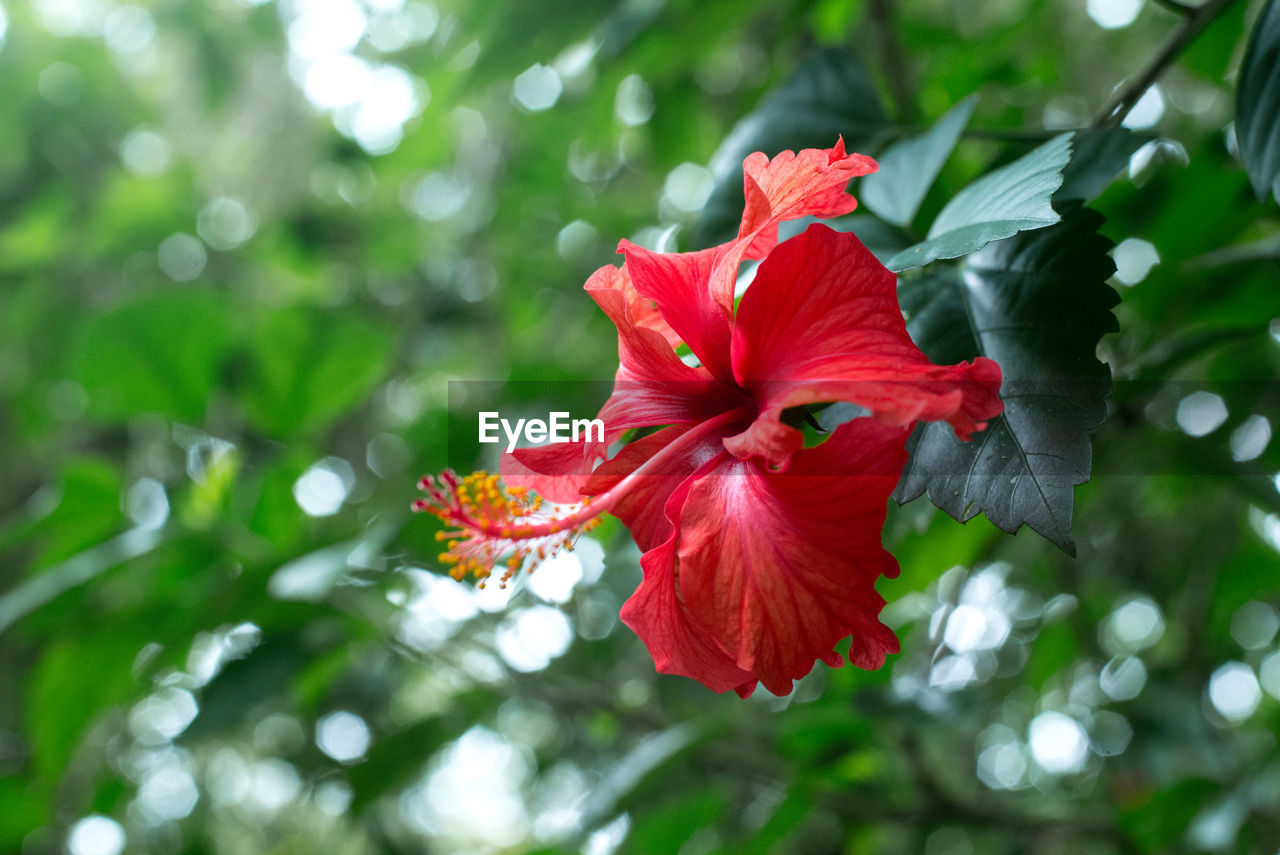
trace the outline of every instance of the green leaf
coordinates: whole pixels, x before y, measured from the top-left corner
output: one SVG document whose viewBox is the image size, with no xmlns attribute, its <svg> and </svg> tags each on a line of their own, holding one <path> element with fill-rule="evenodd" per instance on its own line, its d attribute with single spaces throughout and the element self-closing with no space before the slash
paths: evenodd
<svg viewBox="0 0 1280 855">
<path fill-rule="evenodd" d="M 1280 202 L 1280 3 L 1270 0 L 1255 25 L 1239 76 L 1236 109 L 1236 133 L 1239 152 L 1256 194 L 1261 201 L 1269 191 Z"/>
<path fill-rule="evenodd" d="M 627 850 L 641 855 L 667 855 L 678 842 L 687 841 L 700 829 L 715 827 L 723 818 L 731 801 L 722 784 L 712 784 L 681 792 L 677 795 L 670 796 L 655 804 L 645 805 L 645 811 L 636 817 Z"/>
<path fill-rule="evenodd" d="M 31 530 L 32 540 L 41 547 L 33 553 L 32 566 L 44 569 L 109 539 L 127 523 L 124 514 L 117 510 L 113 513 L 106 509 L 118 509 L 124 483 L 121 466 L 115 462 L 97 458 L 71 458 L 63 462 L 60 472 L 56 507 Z"/>
<path fill-rule="evenodd" d="M 1108 252 L 1112 242 L 1096 233 L 1103 217 L 1092 211 L 1076 207 L 1054 228 L 1023 234 L 991 245 L 957 268 L 903 282 L 901 292 L 913 339 L 937 363 L 951 363 L 981 355 L 992 358 L 1002 367 L 1004 412 L 968 443 L 959 442 L 948 425 L 933 423 L 919 427 L 910 441 L 911 457 L 894 497 L 904 503 L 927 491 L 933 503 L 963 523 L 981 511 L 998 527 L 1012 534 L 1025 523 L 1071 555 L 1075 551 L 1070 532 L 1075 486 L 1089 480 L 1092 453 L 1088 435 L 1105 420 L 1105 400 L 1111 389 L 1110 371 L 1094 355 L 1099 337 L 1118 328 L 1110 309 L 1119 299 L 1105 282 L 1115 269 Z"/>
<path fill-rule="evenodd" d="M 292 308 L 269 314 L 259 323 L 253 343 L 246 385 L 240 395 L 248 417 L 256 425 L 275 437 L 293 436 L 320 429 L 364 399 L 372 386 L 382 378 L 390 357 L 391 337 L 371 323 L 356 316 L 327 311 Z"/>
<path fill-rule="evenodd" d="M 1137 150 L 1155 137 L 1151 134 L 1136 132 L 1120 126 L 1095 128 L 1083 131 L 1075 137 L 1070 161 L 1063 172 L 1063 183 L 1051 198 L 1056 208 L 1071 200 L 1089 201 L 1101 194 L 1118 174 L 1128 166 L 1131 157 Z"/>
<path fill-rule="evenodd" d="M 135 656 L 147 640 L 143 629 L 117 622 L 112 625 L 97 623 L 92 627 L 98 631 L 77 635 L 65 634 L 53 641 L 41 654 L 30 675 L 27 721 L 31 744 L 34 772 L 42 792 L 52 791 L 92 722 L 114 706 L 141 692 L 131 676 L 131 666 Z"/>
<path fill-rule="evenodd" d="M 848 152 L 873 149 L 886 129 L 886 119 L 865 68 L 847 52 L 836 48 L 815 52 L 784 82 L 738 123 L 718 147 L 710 164 L 716 185 L 692 234 L 695 246 L 707 246 L 731 239 L 737 232 L 744 203 L 741 164 L 753 152 L 762 151 L 772 157 L 782 151 L 809 148 L 829 148 L 843 135 Z"/>
<path fill-rule="evenodd" d="M 107 420 L 126 419 L 140 412 L 156 412 L 174 420 L 196 424 L 203 422 L 209 397 L 229 354 L 233 339 L 231 316 L 225 300 L 216 293 L 185 291 L 143 298 L 96 317 L 87 324 L 73 350 L 71 373 L 89 395 L 91 413 Z"/>
<path fill-rule="evenodd" d="M 1021 231 L 1046 227 L 1061 220 L 1049 201 L 1063 182 L 1062 172 L 1070 160 L 1072 133 L 1064 133 L 1052 139 L 1016 161 L 983 176 L 960 191 L 941 211 L 931 227 L 926 241 L 897 254 L 886 265 L 897 272 L 925 265 L 937 259 L 954 258 L 979 250 L 990 242 L 1007 238 Z"/>
<path fill-rule="evenodd" d="M 969 96 L 954 106 L 925 134 L 897 143 L 885 151 L 878 159 L 880 170 L 862 180 L 859 198 L 866 207 L 886 221 L 899 226 L 907 226 L 915 217 L 927 193 L 966 127 L 976 105 L 976 96 Z"/>
<path fill-rule="evenodd" d="M 1195 819 L 1210 801 L 1222 793 L 1218 782 L 1205 778 L 1195 777 L 1181 780 L 1132 804 L 1125 806 L 1118 816 L 1118 825 L 1140 850 L 1145 852 L 1166 851 L 1178 845 L 1179 837 L 1184 837 Z M 1179 743 L 1179 749 L 1186 750 L 1184 743 Z"/>
<path fill-rule="evenodd" d="M 811 794 L 792 791 L 773 812 L 765 824 L 760 828 L 753 831 L 741 851 L 746 855 L 764 855 L 781 851 L 787 851 L 786 843 L 791 842 L 791 835 L 798 830 L 815 810 Z"/>
</svg>

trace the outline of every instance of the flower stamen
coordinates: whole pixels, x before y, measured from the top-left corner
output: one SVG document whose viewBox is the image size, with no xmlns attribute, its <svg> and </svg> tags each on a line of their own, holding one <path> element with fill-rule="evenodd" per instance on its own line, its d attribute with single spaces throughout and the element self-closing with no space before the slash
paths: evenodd
<svg viewBox="0 0 1280 855">
<path fill-rule="evenodd" d="M 571 552 L 577 537 L 601 524 L 600 517 L 652 473 L 661 473 L 666 464 L 690 445 L 703 441 L 727 426 L 754 417 L 749 403 L 701 423 L 678 437 L 604 493 L 572 504 L 552 503 L 522 487 L 505 487 L 499 475 L 478 470 L 465 477 L 447 469 L 438 476 L 424 476 L 417 485 L 427 496 L 414 502 L 411 509 L 432 514 L 447 526 L 435 538 L 447 545 L 439 560 L 457 581 L 474 574 L 482 588 L 500 562 L 504 568 L 499 578 L 502 588 L 522 569 L 529 570 L 561 551 Z"/>
<path fill-rule="evenodd" d="M 549 504 L 523 487 L 505 487 L 498 475 L 478 470 L 465 477 L 446 469 L 441 475 L 423 477 L 418 485 L 428 496 L 413 503 L 413 510 L 432 514 L 451 527 L 436 533 L 436 539 L 447 544 L 439 558 L 454 579 L 461 580 L 470 574 L 479 580 L 482 587 L 501 563 L 500 585 L 505 588 L 511 579 L 524 568 L 530 572 L 540 563 L 562 550 L 572 551 L 574 538 L 600 524 L 599 515 L 585 516 L 581 513 L 587 503 L 565 505 Z"/>
</svg>

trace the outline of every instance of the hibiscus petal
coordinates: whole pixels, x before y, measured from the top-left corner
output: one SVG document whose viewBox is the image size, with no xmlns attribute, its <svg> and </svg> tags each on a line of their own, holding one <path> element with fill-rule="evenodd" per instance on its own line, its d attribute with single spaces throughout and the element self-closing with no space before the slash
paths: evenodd
<svg viewBox="0 0 1280 855">
<path fill-rule="evenodd" d="M 688 253 L 657 253 L 623 240 L 620 245 L 635 291 L 652 301 L 675 334 L 684 341 L 713 375 L 726 381 L 732 380 L 729 352 L 734 298 L 739 266 L 744 258 L 761 258 L 776 245 L 779 222 L 806 216 L 833 216 L 853 211 L 857 202 L 844 191 L 851 178 L 876 171 L 876 161 L 860 154 L 846 155 L 842 138 L 834 148 L 783 152 L 771 160 L 759 151 L 743 160 L 745 205 L 738 238 L 716 247 Z"/>
<path fill-rule="evenodd" d="M 905 462 L 908 431 L 865 418 L 841 425 L 824 444 L 797 453 L 786 473 L 768 472 L 754 462 L 727 456 L 691 484 L 680 508 L 676 561 L 676 601 L 685 607 L 680 619 L 702 631 L 731 657 L 737 668 L 753 674 L 775 695 L 791 691 L 793 681 L 808 674 L 817 658 L 837 667 L 841 661 L 832 648 L 841 638 L 853 634 L 849 660 L 863 669 L 880 667 L 886 654 L 898 651 L 897 638 L 877 619 L 884 602 L 873 586 L 880 575 L 897 575 L 897 562 L 880 544 L 887 502 Z"/>
<path fill-rule="evenodd" d="M 755 677 L 750 671 L 738 667 L 734 661 L 706 630 L 690 619 L 677 593 L 675 556 L 676 534 L 673 528 L 668 540 L 642 555 L 643 580 L 635 592 L 623 605 L 620 614 L 621 620 L 639 636 L 649 651 L 658 672 L 688 676 L 717 692 L 735 689 L 744 697 L 754 689 Z M 696 473 L 682 482 L 666 501 L 664 512 L 670 521 L 678 518 L 692 486 L 698 478 Z M 716 467 L 727 456 L 722 453 L 702 467 L 703 472 Z"/>
<path fill-rule="evenodd" d="M 502 454 L 499 463 L 499 473 L 507 486 L 531 489 L 549 501 L 566 504 L 580 502 L 584 496 L 582 490 L 597 463 L 605 457 L 608 442 L 563 442 L 539 447 L 521 448 Z"/>
<path fill-rule="evenodd" d="M 640 474 L 638 483 L 628 487 L 625 496 L 609 510 L 626 525 L 642 552 L 646 552 L 660 545 L 671 536 L 674 526 L 666 514 L 666 504 L 671 495 L 693 474 L 710 459 L 723 452 L 721 434 L 710 435 L 702 441 L 691 444 L 658 470 Z M 613 488 L 642 464 L 688 431 L 691 426 L 680 425 L 667 428 L 629 443 L 612 458 L 598 467 L 587 482 L 583 491 L 592 496 L 600 495 Z"/>
<path fill-rule="evenodd" d="M 586 284 L 586 289 L 617 326 L 619 337 L 619 367 L 616 373 L 613 393 L 599 414 L 611 435 L 630 428 L 698 422 L 740 405 L 746 398 L 738 388 L 717 381 L 706 369 L 685 364 L 674 352 L 669 343 L 658 330 L 635 323 L 626 287 L 632 282 L 625 269 L 606 266 L 595 272 Z"/>
<path fill-rule="evenodd" d="M 850 179 L 877 171 L 878 166 L 872 158 L 858 154 L 846 154 L 842 137 L 832 149 L 806 149 L 799 152 L 785 151 L 771 159 L 759 152 L 750 155 L 743 162 L 745 206 L 738 238 L 751 240 L 744 256 L 753 259 L 764 258 L 777 243 L 777 227 L 779 222 L 806 216 L 829 217 L 847 214 L 856 208 L 856 200 L 845 191 Z"/>
<path fill-rule="evenodd" d="M 775 421 L 783 409 L 807 403 L 847 401 L 867 407 L 878 419 L 894 425 L 908 425 L 917 420 L 946 420 L 963 440 L 1004 409 L 999 399 L 1000 367 L 985 357 L 953 366 L 936 366 L 910 341 L 896 296 L 896 278 L 854 237 L 815 223 L 802 234 L 777 246 L 762 263 L 740 304 L 733 335 L 733 368 L 740 383 L 753 392 L 763 420 Z M 750 431 L 734 444 L 735 455 L 759 454 L 781 465 L 769 444 L 755 441 Z"/>
<path fill-rule="evenodd" d="M 803 447 L 804 436 L 801 431 L 779 421 L 781 410 L 776 410 L 757 417 L 747 430 L 724 441 L 724 447 L 731 453 L 744 459 L 757 454 L 771 463 L 775 469 L 785 469 L 793 454 Z"/>
<path fill-rule="evenodd" d="M 635 326 L 654 330 L 662 335 L 672 349 L 682 343 L 680 336 L 670 327 L 654 303 L 640 294 L 636 289 L 624 264 L 622 268 L 607 265 L 594 272 L 583 287 L 617 325 L 629 322 Z"/>
<path fill-rule="evenodd" d="M 732 288 L 728 300 L 713 298 L 712 279 L 726 245 L 690 253 L 665 253 L 650 251 L 623 239 L 618 250 L 625 255 L 627 268 L 638 293 L 654 302 L 663 317 L 710 373 L 724 380 L 733 380 L 729 365 L 729 352 L 731 332 Z"/>
</svg>

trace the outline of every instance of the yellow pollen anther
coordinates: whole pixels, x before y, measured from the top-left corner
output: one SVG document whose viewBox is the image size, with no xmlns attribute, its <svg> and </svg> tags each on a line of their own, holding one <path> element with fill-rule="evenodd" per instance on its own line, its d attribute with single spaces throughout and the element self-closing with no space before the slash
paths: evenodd
<svg viewBox="0 0 1280 855">
<path fill-rule="evenodd" d="M 539 564 L 562 550 L 571 550 L 574 538 L 596 525 L 598 519 L 581 511 L 586 501 L 579 506 L 563 506 L 548 502 L 523 487 L 505 488 L 499 475 L 478 471 L 463 477 L 448 471 L 437 477 L 425 477 L 418 485 L 427 495 L 413 504 L 414 510 L 428 512 L 441 519 L 448 528 L 435 534 L 436 541 L 447 544 L 439 559 L 455 580 L 471 575 L 483 583 L 500 563 L 504 568 L 499 580 L 504 587 L 523 568 L 531 572 Z"/>
</svg>

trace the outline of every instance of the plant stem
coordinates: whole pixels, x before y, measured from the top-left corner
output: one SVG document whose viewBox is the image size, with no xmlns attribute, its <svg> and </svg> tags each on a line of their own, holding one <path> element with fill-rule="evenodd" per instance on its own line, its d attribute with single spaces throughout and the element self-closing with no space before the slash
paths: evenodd
<svg viewBox="0 0 1280 855">
<path fill-rule="evenodd" d="M 1185 3 L 1180 0 L 1154 0 L 1155 3 L 1174 13 L 1185 17 L 1195 14 L 1197 10 L 1195 6 Z"/>
<path fill-rule="evenodd" d="M 1004 129 L 966 128 L 962 133 L 962 137 L 969 139 L 976 139 L 1012 142 L 1037 143 L 1047 141 L 1063 133 L 1069 132 L 1080 133 L 1088 128 L 1025 129 Z"/>
<path fill-rule="evenodd" d="M 868 22 L 880 55 L 880 62 L 900 121 L 910 121 L 916 117 L 910 81 L 907 72 L 907 68 L 894 37 L 891 0 L 870 0 L 867 8 Z"/>
<path fill-rule="evenodd" d="M 1207 0 L 1202 5 L 1191 7 L 1181 3 L 1176 3 L 1183 18 L 1179 26 L 1170 36 L 1146 68 L 1134 79 L 1120 90 L 1106 107 L 1098 114 L 1093 123 L 1095 127 L 1119 124 L 1160 75 L 1210 23 L 1235 0 Z"/>
<path fill-rule="evenodd" d="M 1045 129 L 1043 128 L 1012 129 L 967 127 L 961 134 L 962 138 L 969 139 L 1031 144 L 1045 142 L 1065 132 L 1082 133 L 1091 128 L 1087 127 Z M 916 136 L 926 133 L 931 128 L 921 125 L 897 125 L 892 128 L 892 132 L 895 137 Z"/>
</svg>

